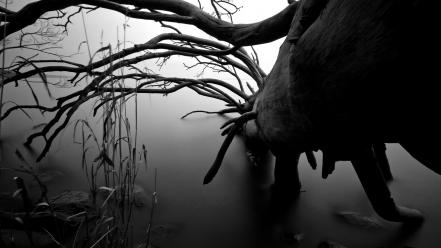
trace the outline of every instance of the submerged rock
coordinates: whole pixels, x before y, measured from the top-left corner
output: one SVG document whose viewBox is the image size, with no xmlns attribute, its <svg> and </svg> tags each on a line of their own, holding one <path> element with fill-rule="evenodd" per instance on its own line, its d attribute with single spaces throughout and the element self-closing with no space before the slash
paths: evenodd
<svg viewBox="0 0 441 248">
<path fill-rule="evenodd" d="M 59 212 L 67 216 L 67 217 L 72 216 L 76 217 L 73 219 L 80 218 L 86 214 L 90 215 L 94 213 L 93 205 L 92 203 L 90 194 L 86 192 L 82 191 L 69 190 L 63 192 L 49 200 L 52 207 L 54 211 Z M 84 212 L 84 214 L 79 215 L 77 214 Z"/>
<path fill-rule="evenodd" d="M 135 206 L 140 207 L 151 205 L 151 198 L 148 196 L 143 187 L 140 186 L 135 184 L 133 190 L 133 197 L 135 204 Z"/>
<path fill-rule="evenodd" d="M 57 206 L 70 205 L 82 206 L 86 206 L 90 204 L 90 194 L 86 192 L 82 191 L 69 190 L 63 192 L 56 196 L 50 199 L 51 203 Z"/>
<path fill-rule="evenodd" d="M 358 213 L 349 211 L 343 211 L 337 213 L 337 216 L 341 217 L 344 221 L 352 225 L 353 225 L 366 229 L 378 229 L 383 228 L 383 226 L 379 219 L 369 216 L 364 216 Z"/>
</svg>

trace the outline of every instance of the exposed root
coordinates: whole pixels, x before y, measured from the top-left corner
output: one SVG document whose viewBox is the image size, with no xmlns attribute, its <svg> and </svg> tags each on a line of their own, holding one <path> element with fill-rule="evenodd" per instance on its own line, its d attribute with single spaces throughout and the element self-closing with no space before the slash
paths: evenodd
<svg viewBox="0 0 441 248">
<path fill-rule="evenodd" d="M 211 182 L 217 173 L 220 168 L 221 165 L 224 157 L 228 148 L 232 141 L 236 133 L 239 128 L 238 126 L 234 125 L 230 130 L 221 147 L 212 166 L 211 167 L 204 178 L 203 185 L 207 184 Z"/>
<path fill-rule="evenodd" d="M 250 111 L 252 112 L 247 112 L 236 118 L 231 119 L 226 122 L 222 125 L 220 129 L 222 129 L 233 123 L 235 124 L 233 125 L 242 125 L 246 122 L 252 119 L 255 119 L 258 113 Z"/>
<path fill-rule="evenodd" d="M 230 125 L 232 126 L 229 126 L 222 131 L 221 136 L 224 136 L 230 132 L 230 131 L 234 126 L 235 125 Z"/>
<path fill-rule="evenodd" d="M 223 109 L 219 111 L 212 111 L 196 110 L 188 113 L 181 117 L 182 120 L 190 115 L 197 113 L 214 114 L 222 115 L 228 113 L 232 113 L 239 112 L 239 109 L 235 107 L 231 107 L 233 108 L 229 108 Z"/>
<path fill-rule="evenodd" d="M 317 167 L 317 163 L 314 153 L 311 151 L 307 151 L 305 152 L 307 159 L 308 162 L 312 168 L 313 169 L 315 170 Z"/>
<path fill-rule="evenodd" d="M 250 120 L 254 119 L 258 116 L 256 112 L 247 112 L 237 118 L 230 120 L 222 126 L 225 127 L 231 124 L 228 128 L 228 134 L 223 142 L 215 160 L 204 178 L 203 185 L 207 184 L 211 182 L 216 175 L 221 165 L 226 152 L 232 141 L 237 132 L 242 128 L 243 124 Z"/>
</svg>

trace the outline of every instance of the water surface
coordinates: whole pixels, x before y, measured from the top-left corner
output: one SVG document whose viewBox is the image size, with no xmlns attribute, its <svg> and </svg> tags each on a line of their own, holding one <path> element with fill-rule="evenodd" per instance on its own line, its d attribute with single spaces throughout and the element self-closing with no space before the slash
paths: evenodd
<svg viewBox="0 0 441 248">
<path fill-rule="evenodd" d="M 157 96 L 140 98 L 138 144 L 146 144 L 148 151 L 148 168 L 140 167 L 137 184 L 144 188 L 148 194 L 153 191 L 154 169 L 157 169 L 157 188 L 159 199 L 153 223 L 170 230 L 154 241 L 157 247 L 316 247 L 321 241 L 332 240 L 348 247 L 437 247 L 441 242 L 439 231 L 441 227 L 441 177 L 425 168 L 404 151 L 399 145 L 390 144 L 387 151 L 395 180 L 389 184 L 395 200 L 402 205 L 414 207 L 422 211 L 427 218 L 420 228 L 412 229 L 399 224 L 381 221 L 383 228 L 369 229 L 349 224 L 335 215 L 338 211 L 350 211 L 379 218 L 373 211 L 352 167 L 346 162 L 339 162 L 335 171 L 326 181 L 321 178 L 320 165 L 317 171 L 313 171 L 302 156 L 300 166 L 301 179 L 304 191 L 297 200 L 285 205 L 276 204 L 269 195 L 272 181 L 273 158 L 269 158 L 266 164 L 256 168 L 248 159 L 244 142 L 240 137 L 236 138 L 229 149 L 220 171 L 212 183 L 204 186 L 202 181 L 224 138 L 220 136 L 219 126 L 225 121 L 224 117 L 197 114 L 184 120 L 178 119 L 185 113 L 197 109 L 215 110 L 223 105 L 196 96 L 187 92 L 166 97 Z M 68 129 L 44 160 L 36 166 L 61 172 L 60 176 L 49 182 L 50 194 L 54 195 L 66 189 L 89 189 L 81 167 L 80 146 L 71 143 L 72 131 Z M 12 152 L 29 132 L 30 123 L 17 125 L 21 118 L 18 114 L 6 122 L 7 138 L 4 143 L 3 166 L 12 166 L 19 163 Z M 136 243 L 145 241 L 145 231 L 149 218 L 149 207 L 137 208 L 134 226 Z M 14 191 L 13 172 L 1 172 L 1 193 Z M 298 243 L 292 240 L 293 235 L 302 234 L 303 239 Z M 87 106 L 82 113 L 88 114 Z M 319 162 L 321 154 L 316 153 Z"/>
</svg>

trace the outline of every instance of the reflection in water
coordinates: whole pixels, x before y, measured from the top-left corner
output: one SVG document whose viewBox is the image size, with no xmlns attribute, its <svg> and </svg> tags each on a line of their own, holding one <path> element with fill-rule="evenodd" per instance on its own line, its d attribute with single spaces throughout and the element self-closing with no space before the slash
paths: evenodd
<svg viewBox="0 0 441 248">
<path fill-rule="evenodd" d="M 181 121 L 180 116 L 203 105 L 207 109 L 215 109 L 217 103 L 204 102 L 200 99 L 189 101 L 193 96 L 183 95 L 165 97 L 153 97 L 150 103 L 148 96 L 142 99 L 139 125 L 142 132 L 139 137 L 139 144 L 146 144 L 149 156 L 149 169 L 140 168 L 137 184 L 149 192 L 153 191 L 153 168 L 157 168 L 159 200 L 153 221 L 161 235 L 156 236 L 154 244 L 159 247 L 292 247 L 298 245 L 302 247 L 316 247 L 321 241 L 332 240 L 348 247 L 431 247 L 441 241 L 438 230 L 441 226 L 441 201 L 439 197 L 441 178 L 420 165 L 398 145 L 388 145 L 388 153 L 394 179 L 389 185 L 397 203 L 419 209 L 424 213 L 426 220 L 418 230 L 395 223 L 386 222 L 380 219 L 381 227 L 377 229 L 368 229 L 347 223 L 335 214 L 342 211 L 356 212 L 364 216 L 379 217 L 374 213 L 350 163 L 338 163 L 335 172 L 326 180 L 321 179 L 320 170 L 314 171 L 306 164 L 306 158 L 302 155 L 299 168 L 304 192 L 296 199 L 283 200 L 271 198 L 270 188 L 273 178 L 273 158 L 267 156 L 260 167 L 255 167 L 247 158 L 243 140 L 237 137 L 228 151 L 218 175 L 211 184 L 203 186 L 201 181 L 214 158 L 223 139 L 218 128 L 225 119 L 216 116 L 196 115 Z M 80 165 L 80 147 L 71 144 L 71 131 L 67 130 L 63 138 L 39 166 L 50 168 L 54 167 L 65 176 L 48 182 L 50 194 L 54 195 L 66 189 L 88 189 Z M 143 241 L 145 228 L 148 220 L 149 207 L 135 209 L 136 218 L 134 223 L 135 239 Z M 17 164 L 17 160 L 9 153 L 13 150 L 11 143 L 20 141 L 21 137 L 12 136 L 11 140 L 4 140 L 5 157 L 1 166 Z M 1 193 L 14 191 L 10 172 L 1 172 Z M 6 122 L 11 135 L 22 131 L 13 128 L 13 123 Z M 322 154 L 318 153 L 318 162 Z"/>
</svg>

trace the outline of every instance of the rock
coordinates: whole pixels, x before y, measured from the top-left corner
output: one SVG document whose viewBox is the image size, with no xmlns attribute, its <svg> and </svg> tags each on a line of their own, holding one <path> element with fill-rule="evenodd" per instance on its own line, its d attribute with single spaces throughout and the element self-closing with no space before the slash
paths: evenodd
<svg viewBox="0 0 441 248">
<path fill-rule="evenodd" d="M 50 201 L 54 210 L 61 212 L 67 215 L 74 215 L 84 211 L 86 211 L 89 213 L 93 210 L 92 205 L 91 198 L 89 193 L 83 191 L 67 190 L 56 196 L 51 198 Z"/>
<path fill-rule="evenodd" d="M 86 192 L 82 191 L 69 190 L 63 192 L 56 196 L 51 198 L 50 200 L 52 204 L 59 206 L 60 205 L 70 205 L 74 204 L 79 205 L 85 205 L 89 203 L 90 201 L 90 194 Z"/>
<path fill-rule="evenodd" d="M 344 221 L 352 225 L 367 229 L 379 229 L 383 227 L 382 223 L 377 218 L 368 216 L 364 216 L 358 213 L 349 211 L 343 211 L 338 213 L 337 212 L 337 216 L 341 217 Z"/>
<path fill-rule="evenodd" d="M 143 187 L 140 186 L 135 184 L 133 190 L 133 195 L 135 203 L 135 206 L 140 207 L 151 205 L 151 198 L 149 198 Z"/>
</svg>

